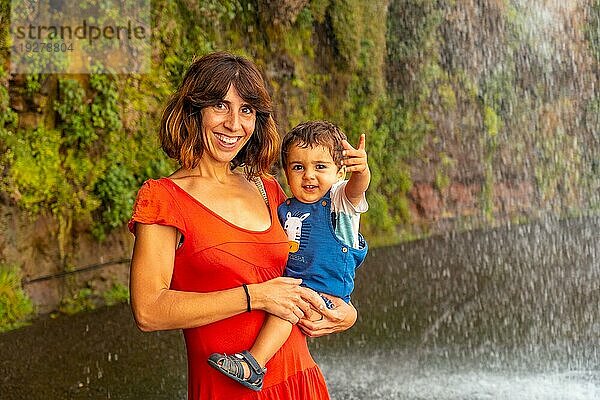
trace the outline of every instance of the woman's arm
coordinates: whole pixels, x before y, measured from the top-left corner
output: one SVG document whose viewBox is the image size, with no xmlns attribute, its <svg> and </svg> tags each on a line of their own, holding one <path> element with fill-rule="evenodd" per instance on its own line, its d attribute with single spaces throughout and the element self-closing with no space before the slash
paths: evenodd
<svg viewBox="0 0 600 400">
<path fill-rule="evenodd" d="M 177 232 L 176 228 L 169 226 L 151 225 L 136 223 L 136 237 L 131 265 L 130 286 L 132 310 L 138 327 L 143 331 L 150 331 L 197 327 L 228 318 L 246 312 L 247 308 L 245 292 L 241 286 L 226 290 L 207 293 L 188 292 L 171 290 L 170 285 L 173 272 Z M 301 297 L 306 297 L 305 289 L 299 286 L 302 280 L 290 278 L 277 278 L 260 284 L 251 284 L 247 286 L 250 294 L 252 309 L 265 311 L 296 324 L 311 306 Z"/>
<path fill-rule="evenodd" d="M 312 337 L 317 337 L 346 330 L 353 326 L 357 319 L 357 311 L 351 303 L 347 303 L 336 297 L 324 295 L 334 303 L 335 308 L 330 310 L 325 307 L 322 299 L 319 299 L 321 304 L 311 302 L 322 316 L 322 319 L 306 318 L 301 318 L 298 325 L 307 336 Z"/>
</svg>

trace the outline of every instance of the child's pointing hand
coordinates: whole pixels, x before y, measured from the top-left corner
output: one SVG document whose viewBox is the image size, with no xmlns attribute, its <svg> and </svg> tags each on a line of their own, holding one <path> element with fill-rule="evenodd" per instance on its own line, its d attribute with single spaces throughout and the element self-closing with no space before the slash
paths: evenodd
<svg viewBox="0 0 600 400">
<path fill-rule="evenodd" d="M 342 141 L 342 145 L 344 149 L 342 153 L 344 157 L 342 161 L 342 165 L 346 167 L 346 171 L 360 174 L 366 172 L 368 169 L 367 158 L 367 154 L 365 150 L 366 135 L 361 133 L 358 144 L 356 149 L 346 140 Z"/>
</svg>

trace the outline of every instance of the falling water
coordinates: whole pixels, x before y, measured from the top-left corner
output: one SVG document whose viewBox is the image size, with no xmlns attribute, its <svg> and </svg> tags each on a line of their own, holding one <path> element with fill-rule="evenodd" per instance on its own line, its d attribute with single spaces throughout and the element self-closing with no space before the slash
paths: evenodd
<svg viewBox="0 0 600 400">
<path fill-rule="evenodd" d="M 334 399 L 457 399 L 590 400 L 600 398 L 600 218 L 596 216 L 599 205 L 599 105 L 597 60 L 585 38 L 587 34 L 599 36 L 600 5 L 597 1 L 469 0 L 450 2 L 423 2 L 425 13 L 443 10 L 442 22 L 436 32 L 445 38 L 439 50 L 439 64 L 455 77 L 463 72 L 481 91 L 469 99 L 471 89 L 455 90 L 457 108 L 444 108 L 444 101 L 434 99 L 431 116 L 441 139 L 431 145 L 448 158 L 444 171 L 452 181 L 475 182 L 524 188 L 519 199 L 506 197 L 492 204 L 505 218 L 489 228 L 451 232 L 400 245 L 372 250 L 358 273 L 353 302 L 359 311 L 359 320 L 350 331 L 310 341 L 314 356 L 322 368 Z M 143 399 L 185 398 L 186 362 L 181 334 L 177 331 L 143 334 L 136 330 L 128 306 L 120 306 L 72 317 L 43 320 L 21 330 L 0 335 L 0 397 L 4 399 Z M 411 88 L 412 69 L 390 64 L 390 79 L 403 90 Z M 498 131 L 480 121 L 481 110 L 487 107 L 504 122 Z M 426 175 L 440 165 L 432 163 L 415 172 L 414 179 L 431 180 Z M 591 22 L 588 32 L 581 28 L 582 16 Z M 404 2 L 390 2 L 401 10 Z M 529 223 L 523 223 L 523 215 L 531 217 Z M 430 10 L 437 3 L 447 5 Z"/>
<path fill-rule="evenodd" d="M 358 278 L 358 288 L 354 300 L 361 314 L 356 330 L 345 335 L 351 355 L 335 349 L 343 337 L 323 339 L 316 343 L 318 358 L 340 399 L 593 399 L 600 397 L 600 270 L 599 218 L 595 219 L 547 220 L 542 223 L 447 235 L 374 252 Z"/>
<path fill-rule="evenodd" d="M 310 341 L 312 352 L 324 373 L 334 399 L 454 399 L 593 400 L 600 396 L 600 246 L 600 217 L 562 220 L 445 235 L 392 247 L 375 249 L 359 271 L 353 301 L 359 310 L 359 319 L 351 331 Z M 59 399 L 143 399 L 185 398 L 186 361 L 181 334 L 177 331 L 143 334 L 136 330 L 127 305 L 72 317 L 41 321 L 27 328 L 0 336 L 0 392 L 3 400 L 28 398 Z"/>
</svg>

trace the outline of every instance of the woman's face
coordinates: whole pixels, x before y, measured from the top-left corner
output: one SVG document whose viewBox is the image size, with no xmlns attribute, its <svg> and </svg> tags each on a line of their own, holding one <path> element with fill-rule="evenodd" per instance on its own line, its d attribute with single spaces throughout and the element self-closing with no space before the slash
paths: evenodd
<svg viewBox="0 0 600 400">
<path fill-rule="evenodd" d="M 218 162 L 225 163 L 230 163 L 243 146 L 247 143 L 254 131 L 256 120 L 256 111 L 246 102 L 240 97 L 235 87 L 231 85 L 224 99 L 220 102 L 213 106 L 209 106 L 202 109 L 202 133 L 205 146 L 205 151 L 203 157 L 207 156 Z"/>
</svg>

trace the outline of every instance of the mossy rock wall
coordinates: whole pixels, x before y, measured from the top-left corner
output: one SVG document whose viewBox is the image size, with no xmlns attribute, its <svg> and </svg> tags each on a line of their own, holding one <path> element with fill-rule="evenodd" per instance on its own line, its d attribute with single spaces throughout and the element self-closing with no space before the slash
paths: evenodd
<svg viewBox="0 0 600 400">
<path fill-rule="evenodd" d="M 599 29 L 600 4 L 599 0 L 541 3 L 527 8 L 522 1 L 383 0 L 367 2 L 355 0 L 222 1 L 160 0 L 152 2 L 152 70 L 146 75 L 8 75 L 9 50 L 3 46 L 0 74 L 0 197 L 5 216 L 0 237 L 0 261 L 20 266 L 28 277 L 74 269 L 106 259 L 129 257 L 132 240 L 125 228 L 137 189 L 145 179 L 169 174 L 176 166 L 159 151 L 156 136 L 161 110 L 193 58 L 214 50 L 226 50 L 252 58 L 265 75 L 276 106 L 276 118 L 281 134 L 303 120 L 323 118 L 339 124 L 354 143 L 365 132 L 373 178 L 368 194 L 370 210 L 363 218 L 362 230 L 372 245 L 391 243 L 455 229 L 467 229 L 540 218 L 549 213 L 564 216 L 598 212 L 600 99 L 598 95 Z M 82 285 L 94 286 L 94 274 L 81 279 L 59 281 L 53 301 L 78 292 Z M 1 1 L 3 32 L 7 29 L 9 3 Z M 33 242 L 36 234 L 47 239 Z"/>
</svg>

